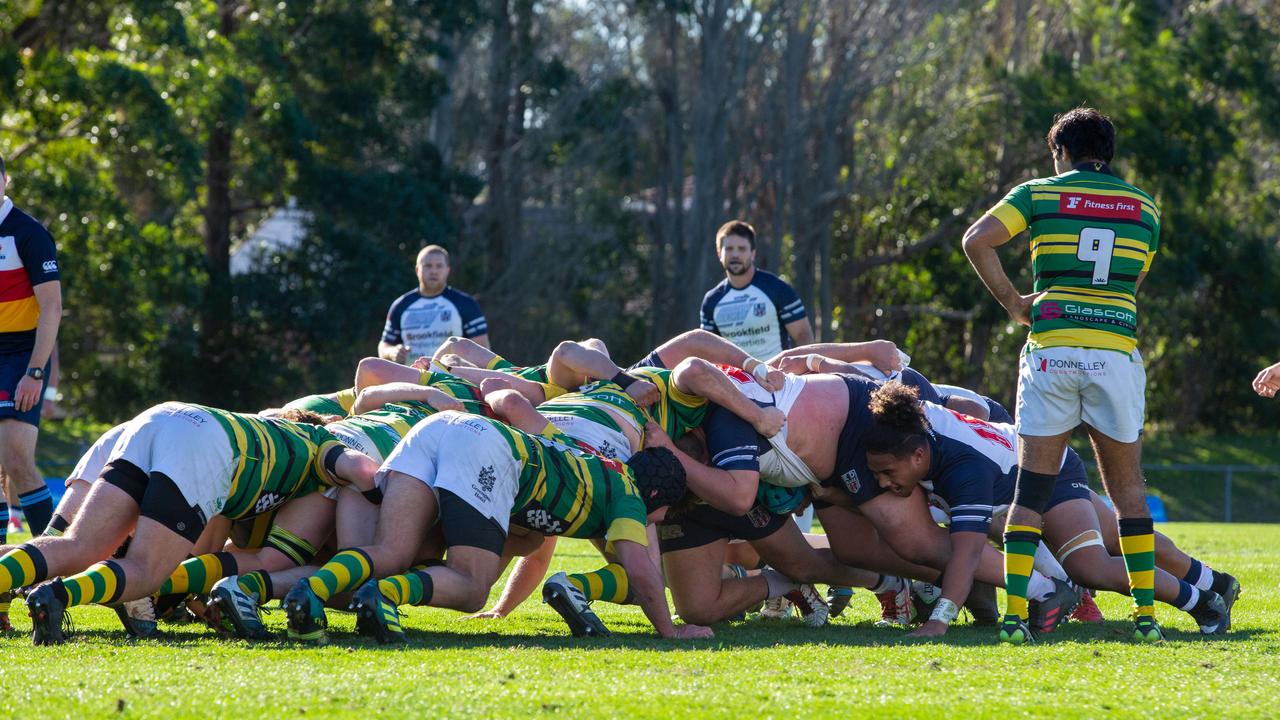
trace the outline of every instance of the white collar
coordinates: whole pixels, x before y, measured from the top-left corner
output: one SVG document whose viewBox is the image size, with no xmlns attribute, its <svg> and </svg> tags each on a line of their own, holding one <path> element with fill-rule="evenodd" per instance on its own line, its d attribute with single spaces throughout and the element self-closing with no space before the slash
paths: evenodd
<svg viewBox="0 0 1280 720">
<path fill-rule="evenodd" d="M 3 202 L 0 202 L 0 223 L 4 222 L 13 207 L 13 203 L 11 199 L 6 196 L 3 196 Z"/>
</svg>

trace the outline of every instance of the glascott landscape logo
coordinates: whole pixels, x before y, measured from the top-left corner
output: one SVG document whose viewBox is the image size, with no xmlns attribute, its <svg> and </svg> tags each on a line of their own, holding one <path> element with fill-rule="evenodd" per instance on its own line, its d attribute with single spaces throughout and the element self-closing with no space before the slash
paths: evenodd
<svg viewBox="0 0 1280 720">
<path fill-rule="evenodd" d="M 1043 302 L 1038 306 L 1040 318 L 1044 320 L 1054 320 L 1059 319 L 1063 316 L 1063 312 L 1060 306 L 1055 302 L 1050 301 Z"/>
</svg>

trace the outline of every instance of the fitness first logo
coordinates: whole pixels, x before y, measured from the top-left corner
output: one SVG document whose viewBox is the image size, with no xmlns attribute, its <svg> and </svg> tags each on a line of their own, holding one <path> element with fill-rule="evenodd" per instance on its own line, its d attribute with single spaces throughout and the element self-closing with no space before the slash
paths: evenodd
<svg viewBox="0 0 1280 720">
<path fill-rule="evenodd" d="M 1141 205 L 1138 199 L 1120 196 L 1084 193 L 1074 193 L 1064 192 L 1059 197 L 1059 213 L 1073 215 L 1082 215 L 1096 218 L 1138 220 L 1141 218 Z"/>
</svg>

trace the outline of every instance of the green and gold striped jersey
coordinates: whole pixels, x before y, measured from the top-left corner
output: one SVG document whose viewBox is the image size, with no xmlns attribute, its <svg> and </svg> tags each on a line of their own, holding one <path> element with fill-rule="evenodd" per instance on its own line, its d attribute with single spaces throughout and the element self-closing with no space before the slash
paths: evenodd
<svg viewBox="0 0 1280 720">
<path fill-rule="evenodd" d="M 473 383 L 448 373 L 429 370 L 423 370 L 420 376 L 419 384 L 424 386 L 433 387 L 458 400 L 463 404 L 465 412 L 472 414 L 491 415 L 491 411 L 484 401 L 480 389 Z"/>
<path fill-rule="evenodd" d="M 652 418 L 670 437 L 677 438 L 701 424 L 706 414 L 707 402 L 704 398 L 683 393 L 673 384 L 672 371 L 662 368 L 642 367 L 627 371 L 629 375 L 652 382 L 659 389 L 660 399 L 649 408 L 642 408 L 618 385 L 611 380 L 599 381 L 541 404 L 538 408 L 541 413 L 570 415 L 597 423 L 610 430 L 622 432 L 617 422 L 605 409 L 611 409 L 632 418 L 643 436 L 644 425 Z"/>
<path fill-rule="evenodd" d="M 313 412 L 324 415 L 338 415 L 344 417 L 350 414 L 357 398 L 356 388 L 349 388 L 334 393 L 309 395 L 292 401 L 285 405 L 283 409 L 295 409 Z"/>
<path fill-rule="evenodd" d="M 492 419 L 482 418 L 499 430 L 521 468 L 518 489 L 511 516 L 512 524 L 545 534 L 587 539 L 627 540 L 646 545 L 647 511 L 627 466 L 575 447 L 574 441 L 549 424 L 540 436 L 529 434 Z"/>
<path fill-rule="evenodd" d="M 194 405 L 212 416 L 225 432 L 230 442 L 234 463 L 232 479 L 226 502 L 218 513 L 230 519 L 235 520 L 271 511 L 289 500 L 333 485 L 322 467 L 324 454 L 332 447 L 341 445 L 324 427 Z"/>
<path fill-rule="evenodd" d="M 365 448 L 352 447 L 380 462 L 386 458 L 396 446 L 418 422 L 437 412 L 426 403 L 411 401 L 404 401 L 395 403 L 388 403 L 376 410 L 348 417 L 327 426 L 340 438 L 351 437 L 351 433 L 342 431 L 357 431 L 356 437 L 362 436 L 367 438 L 373 445 L 376 456 L 365 451 Z"/>
<path fill-rule="evenodd" d="M 1029 181 L 1015 188 L 990 211 L 1014 236 L 1029 227 L 1035 292 L 1048 291 L 1032 306 L 1030 347 L 1078 347 L 1131 352 L 1136 346 L 1137 315 L 1136 286 L 1139 274 L 1148 270 L 1157 251 L 1160 232 L 1160 211 L 1151 196 L 1113 175 L 1104 163 L 1086 163 L 1062 175 Z"/>
</svg>

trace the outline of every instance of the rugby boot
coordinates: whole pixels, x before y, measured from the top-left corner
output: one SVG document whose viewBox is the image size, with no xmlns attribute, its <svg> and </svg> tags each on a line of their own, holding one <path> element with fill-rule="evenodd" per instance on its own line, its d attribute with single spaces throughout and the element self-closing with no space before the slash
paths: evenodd
<svg viewBox="0 0 1280 720">
<path fill-rule="evenodd" d="M 160 633 L 157 624 L 154 599 L 150 597 L 145 597 L 137 600 L 125 602 L 113 607 L 114 611 L 130 637 L 136 639 L 147 639 L 157 637 Z"/>
<path fill-rule="evenodd" d="M 1223 597 L 1211 591 L 1201 590 L 1202 596 L 1200 602 L 1188 612 L 1198 624 L 1201 634 L 1212 635 L 1225 634 L 1230 626 L 1230 615 Z"/>
<path fill-rule="evenodd" d="M 1230 615 L 1236 601 L 1242 592 L 1242 586 L 1236 578 L 1226 573 L 1219 573 L 1225 580 L 1225 588 L 1217 593 L 1223 597 L 1228 617 L 1227 627 L 1230 628 Z"/>
<path fill-rule="evenodd" d="M 784 596 L 799 612 L 804 623 L 811 627 L 820 627 L 828 623 L 830 613 L 829 608 L 816 589 L 812 584 L 801 584 L 796 589 L 789 592 Z"/>
<path fill-rule="evenodd" d="M 784 619 L 790 616 L 791 608 L 791 603 L 783 596 L 766 600 L 764 604 L 758 611 L 762 618 L 774 620 Z"/>
<path fill-rule="evenodd" d="M 15 597 L 14 593 L 8 592 L 0 593 L 0 633 L 7 633 L 12 631 L 12 627 L 9 615 L 10 605 Z"/>
<path fill-rule="evenodd" d="M 998 637 L 1000 641 L 1008 644 L 1019 645 L 1033 644 L 1037 641 L 1033 631 L 1028 625 L 1026 621 L 1015 615 L 1006 615 L 1002 622 Z"/>
<path fill-rule="evenodd" d="M 282 602 L 288 620 L 288 637 L 292 640 L 322 645 L 328 643 L 327 630 L 327 619 L 322 602 L 311 589 L 307 578 L 302 578 L 291 589 Z"/>
<path fill-rule="evenodd" d="M 1028 606 L 1030 626 L 1036 634 L 1045 634 L 1053 632 L 1059 624 L 1067 619 L 1079 604 L 1081 591 L 1074 585 L 1057 578 L 1050 578 L 1054 585 L 1054 591 L 1044 599 L 1030 601 Z"/>
<path fill-rule="evenodd" d="M 207 618 L 218 629 L 242 639 L 259 640 L 269 638 L 269 633 L 262 622 L 256 593 L 248 593 L 238 585 L 239 576 L 230 576 L 218 580 L 210 591 Z"/>
<path fill-rule="evenodd" d="M 1138 616 L 1135 621 L 1134 640 L 1139 642 L 1156 644 L 1164 642 L 1165 638 L 1162 630 L 1154 618 L 1150 616 Z"/>
<path fill-rule="evenodd" d="M 349 609 L 357 614 L 356 629 L 358 634 L 375 638 L 381 644 L 405 643 L 407 640 L 400 622 L 400 614 L 397 607 L 381 593 L 377 580 L 369 580 L 354 593 Z"/>
<path fill-rule="evenodd" d="M 840 586 L 829 586 L 827 594 L 827 602 L 829 606 L 831 617 L 838 617 L 847 609 L 851 602 L 853 596 L 853 592 L 852 588 Z"/>
<path fill-rule="evenodd" d="M 66 606 L 65 595 L 60 596 L 61 584 L 61 577 L 42 583 L 27 596 L 26 601 L 32 624 L 32 639 L 34 645 L 51 645 L 65 643 L 66 637 L 63 628 Z"/>
<path fill-rule="evenodd" d="M 911 621 L 913 612 L 912 603 L 911 585 L 910 581 L 897 577 L 894 586 L 883 592 L 875 594 L 882 608 L 881 617 L 874 625 L 881 627 L 896 626 L 905 628 Z"/>
<path fill-rule="evenodd" d="M 558 613 L 569 626 L 574 637 L 590 636 L 597 637 L 610 636 L 610 632 L 600 619 L 594 613 L 582 592 L 568 580 L 565 572 L 557 572 L 547 579 L 542 589 L 543 601 Z"/>
<path fill-rule="evenodd" d="M 1071 615 L 1071 619 L 1076 621 L 1095 624 L 1104 622 L 1104 617 L 1096 603 L 1090 590 L 1086 589 L 1082 589 L 1080 602 Z"/>
</svg>

